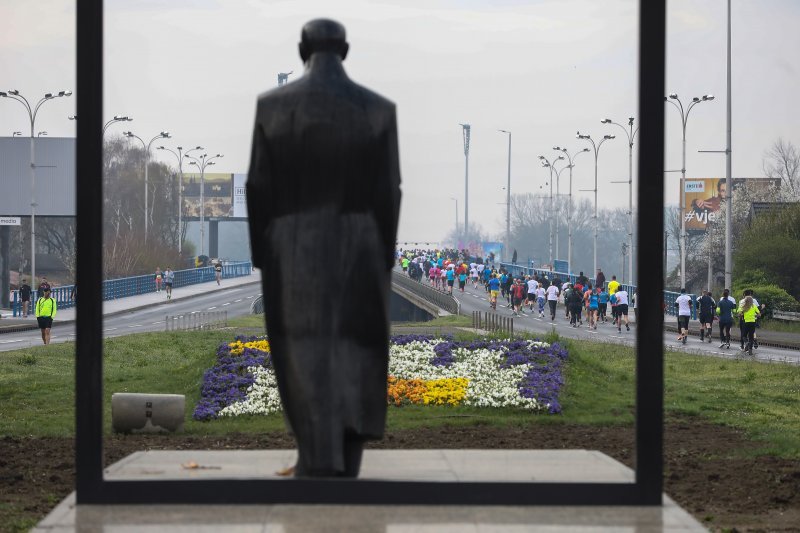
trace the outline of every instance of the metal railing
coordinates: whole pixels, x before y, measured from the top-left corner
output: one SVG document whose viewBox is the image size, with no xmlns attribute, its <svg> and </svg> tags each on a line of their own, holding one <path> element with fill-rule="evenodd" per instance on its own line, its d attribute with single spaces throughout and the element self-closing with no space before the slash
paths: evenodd
<svg viewBox="0 0 800 533">
<path fill-rule="evenodd" d="M 252 314 L 264 314 L 265 311 L 264 306 L 263 295 L 260 295 L 253 299 L 250 308 Z"/>
<path fill-rule="evenodd" d="M 514 335 L 514 322 L 512 317 L 504 316 L 484 311 L 472 311 L 472 325 L 473 329 L 484 330 L 491 332 L 497 332 L 506 333 L 510 335 Z"/>
<path fill-rule="evenodd" d="M 777 310 L 772 310 L 772 318 L 774 319 L 788 321 L 800 321 L 800 313 L 794 312 L 788 312 Z"/>
<path fill-rule="evenodd" d="M 205 311 L 165 317 L 165 331 L 203 330 L 227 327 L 227 311 Z"/>
<path fill-rule="evenodd" d="M 392 283 L 397 285 L 417 295 L 423 299 L 433 304 L 437 307 L 453 314 L 459 314 L 460 310 L 460 303 L 451 295 L 432 288 L 424 283 L 413 280 L 405 274 L 394 269 L 392 272 Z"/>
<path fill-rule="evenodd" d="M 557 278 L 562 282 L 569 280 L 569 282 L 574 284 L 577 280 L 577 276 L 561 272 L 531 268 L 520 265 L 505 263 L 499 263 L 503 267 L 514 276 L 537 274 L 540 278 L 546 275 L 551 280 Z M 676 299 L 681 293 L 670 291 L 664 291 L 665 314 L 677 316 L 677 310 L 674 305 Z M 636 285 L 620 284 L 620 288 L 626 290 L 631 298 L 635 295 Z M 692 300 L 691 311 L 691 319 L 697 319 L 697 310 L 695 306 L 696 298 L 695 294 L 689 294 Z M 593 287 L 595 286 L 595 278 L 588 278 Z M 608 282 L 607 280 L 603 286 L 607 286 Z"/>
<path fill-rule="evenodd" d="M 136 276 L 103 281 L 102 288 L 103 300 L 110 300 L 149 293 L 156 291 L 154 274 Z M 214 266 L 204 267 L 174 271 L 173 288 L 208 282 L 215 280 Z M 72 295 L 75 285 L 66 285 L 51 288 L 51 296 L 56 299 L 59 310 L 74 307 L 78 297 L 77 290 L 73 299 Z M 252 262 L 246 261 L 244 262 L 234 262 L 223 265 L 222 274 L 223 279 L 228 278 L 247 276 L 252 273 Z M 11 305 L 13 317 L 20 316 L 22 309 L 22 303 L 19 297 L 19 291 L 15 289 L 12 293 Z M 31 295 L 30 309 L 34 309 L 38 291 L 34 290 Z"/>
</svg>

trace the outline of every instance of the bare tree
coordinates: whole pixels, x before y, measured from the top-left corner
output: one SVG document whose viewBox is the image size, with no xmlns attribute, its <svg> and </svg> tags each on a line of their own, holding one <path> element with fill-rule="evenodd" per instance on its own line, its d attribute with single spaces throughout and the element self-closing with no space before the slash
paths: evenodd
<svg viewBox="0 0 800 533">
<path fill-rule="evenodd" d="M 782 200 L 793 201 L 800 200 L 800 153 L 796 147 L 789 141 L 785 141 L 779 137 L 768 150 L 764 153 L 762 166 L 765 174 L 767 177 L 780 180 L 782 186 L 780 195 Z"/>
</svg>

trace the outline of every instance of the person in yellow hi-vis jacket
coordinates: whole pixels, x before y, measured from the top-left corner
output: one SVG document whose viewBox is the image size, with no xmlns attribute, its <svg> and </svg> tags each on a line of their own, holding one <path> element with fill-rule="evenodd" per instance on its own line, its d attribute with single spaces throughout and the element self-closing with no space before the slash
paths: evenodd
<svg viewBox="0 0 800 533">
<path fill-rule="evenodd" d="M 51 292 L 49 286 L 43 289 L 43 296 L 38 299 L 36 303 L 35 313 L 41 333 L 42 339 L 45 345 L 50 344 L 50 334 L 53 320 L 56 315 L 57 309 L 57 304 L 55 299 L 51 297 Z"/>
<path fill-rule="evenodd" d="M 747 339 L 747 343 L 744 351 L 751 356 L 753 355 L 753 349 L 754 337 L 756 318 L 760 316 L 761 314 L 757 305 L 755 305 L 753 297 L 751 295 L 747 295 L 744 299 L 744 303 L 737 309 L 737 313 L 744 324 L 744 332 Z"/>
</svg>

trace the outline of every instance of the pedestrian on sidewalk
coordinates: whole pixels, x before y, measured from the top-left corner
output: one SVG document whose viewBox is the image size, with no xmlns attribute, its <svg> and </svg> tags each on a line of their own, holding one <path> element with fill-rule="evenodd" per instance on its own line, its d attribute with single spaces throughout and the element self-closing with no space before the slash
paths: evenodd
<svg viewBox="0 0 800 533">
<path fill-rule="evenodd" d="M 38 325 L 40 329 L 43 342 L 46 345 L 50 343 L 50 333 L 53 321 L 57 311 L 57 305 L 56 300 L 51 297 L 51 290 L 49 285 L 43 289 L 43 296 L 37 300 L 35 314 L 37 318 Z"/>
<path fill-rule="evenodd" d="M 31 286 L 27 284 L 27 280 L 22 278 L 22 283 L 19 288 L 19 295 L 22 305 L 22 310 L 23 318 L 28 318 L 31 296 L 32 290 Z"/>
<path fill-rule="evenodd" d="M 215 272 L 215 278 L 218 285 L 220 285 L 222 277 L 222 264 L 220 260 L 218 259 L 215 264 L 214 268 Z"/>
<path fill-rule="evenodd" d="M 168 266 L 164 272 L 164 285 L 168 301 L 171 300 L 173 284 L 174 280 L 174 273 L 169 266 Z"/>
<path fill-rule="evenodd" d="M 156 292 L 160 292 L 162 288 L 163 275 L 161 269 L 157 265 L 155 272 L 154 277 L 156 289 Z"/>
</svg>

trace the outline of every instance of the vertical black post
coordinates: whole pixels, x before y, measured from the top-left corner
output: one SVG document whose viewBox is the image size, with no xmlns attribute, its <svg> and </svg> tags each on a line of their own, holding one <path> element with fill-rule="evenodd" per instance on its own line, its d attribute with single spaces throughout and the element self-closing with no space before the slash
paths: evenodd
<svg viewBox="0 0 800 533">
<path fill-rule="evenodd" d="M 98 497 L 103 477 L 102 439 L 103 425 L 102 362 L 103 356 L 102 333 L 102 205 L 102 152 L 103 52 L 103 0 L 77 0 L 77 85 L 76 89 L 78 122 L 76 151 L 77 159 L 76 177 L 77 247 L 77 280 L 81 288 L 81 305 L 76 308 L 76 489 L 78 503 L 87 502 Z"/>
<path fill-rule="evenodd" d="M 640 285 L 640 314 L 637 326 L 636 451 L 636 481 L 643 504 L 658 505 L 662 503 L 663 479 L 663 403 L 664 384 L 663 323 L 662 304 L 664 280 L 664 270 L 661 259 L 663 244 L 663 218 L 660 208 L 655 217 L 642 216 L 642 210 L 650 206 L 662 207 L 664 199 L 664 117 L 666 26 L 666 0 L 640 0 L 639 101 L 639 114 L 641 122 L 638 169 L 638 203 L 640 210 L 637 220 L 637 271 L 648 275 L 650 283 Z"/>
<path fill-rule="evenodd" d="M 0 227 L 0 305 L 4 308 L 10 307 L 10 256 L 10 226 L 5 225 Z"/>
</svg>

